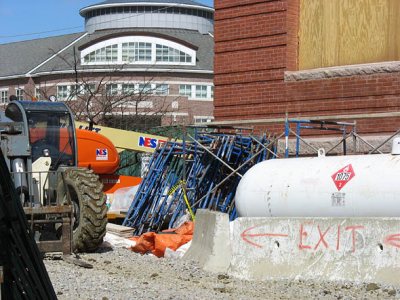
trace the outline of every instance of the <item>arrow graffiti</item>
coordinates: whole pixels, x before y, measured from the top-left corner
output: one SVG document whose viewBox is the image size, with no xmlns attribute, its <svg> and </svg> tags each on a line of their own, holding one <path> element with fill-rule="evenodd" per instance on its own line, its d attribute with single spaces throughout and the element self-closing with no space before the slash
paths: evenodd
<svg viewBox="0 0 400 300">
<path fill-rule="evenodd" d="M 385 244 L 393 246 L 397 248 L 400 248 L 400 234 L 392 234 L 385 237 L 384 242 Z"/>
<path fill-rule="evenodd" d="M 254 237 L 288 237 L 288 234 L 269 233 L 248 233 L 255 228 L 259 227 L 257 226 L 253 226 L 243 231 L 240 236 L 243 240 L 244 241 L 256 247 L 261 248 L 262 248 L 262 246 L 250 240 L 249 238 Z"/>
</svg>

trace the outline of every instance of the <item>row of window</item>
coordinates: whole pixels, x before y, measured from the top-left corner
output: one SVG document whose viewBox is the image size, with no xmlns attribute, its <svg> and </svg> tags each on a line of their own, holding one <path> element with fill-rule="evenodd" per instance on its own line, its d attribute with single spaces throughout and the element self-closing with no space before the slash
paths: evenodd
<svg viewBox="0 0 400 300">
<path fill-rule="evenodd" d="M 145 95 L 143 94 L 150 95 L 156 95 L 165 96 L 169 94 L 169 84 L 153 84 L 149 83 L 137 84 L 130 83 L 124 84 L 119 84 L 113 83 L 115 84 L 106 84 L 106 91 L 107 95 L 140 95 L 138 94 Z"/>
<path fill-rule="evenodd" d="M 201 123 L 208 123 L 213 121 L 214 119 L 214 117 L 210 116 L 194 116 L 194 123 L 198 124 Z"/>
<path fill-rule="evenodd" d="M 212 20 L 214 16 L 212 12 L 196 9 L 177 7 L 153 6 L 133 6 L 129 7 L 113 7 L 109 8 L 97 9 L 90 11 L 84 17 L 89 18 L 97 16 L 113 14 L 130 13 L 135 13 L 139 14 L 146 13 L 161 13 L 180 14 L 196 16 L 203 17 Z"/>
<path fill-rule="evenodd" d="M 163 96 L 169 95 L 169 84 L 159 84 L 143 83 L 139 84 L 129 83 L 120 84 L 114 83 L 106 85 L 106 91 L 107 95 L 134 95 L 143 94 Z M 179 87 L 179 95 L 187 97 L 190 99 L 214 99 L 214 87 L 210 85 L 197 85 L 181 84 Z M 96 87 L 95 84 L 87 84 L 83 85 L 57 85 L 57 99 L 61 100 L 72 99 L 76 99 L 76 96 L 94 92 Z M 9 98 L 8 90 L 0 90 L 0 102 L 4 103 L 8 102 Z M 18 87 L 15 91 L 16 100 L 24 100 L 24 90 Z M 35 88 L 35 96 L 38 100 L 42 98 L 40 88 Z"/>
<path fill-rule="evenodd" d="M 164 45 L 144 42 L 126 42 L 128 43 L 115 44 L 104 47 L 91 52 L 84 56 L 83 61 L 85 63 L 141 63 L 145 62 L 166 63 L 192 63 L 193 59 L 192 56 L 182 51 Z"/>
<path fill-rule="evenodd" d="M 106 84 L 106 91 L 108 95 L 116 95 L 120 94 L 124 95 L 135 94 L 139 94 L 164 95 L 164 96 L 169 94 L 169 84 L 153 84 L 149 83 L 139 84 L 118 84 Z M 179 87 L 179 95 L 187 97 L 191 99 L 214 99 L 214 87 L 210 85 L 198 85 L 180 84 Z"/>
<path fill-rule="evenodd" d="M 65 100 L 76 99 L 77 94 L 78 95 L 82 95 L 90 93 L 95 91 L 95 84 L 86 84 L 82 85 L 58 85 L 57 88 L 57 99 L 60 100 Z M 38 99 L 38 89 L 36 89 L 37 96 L 36 96 Z"/>
<path fill-rule="evenodd" d="M 150 84 L 152 83 L 136 84 L 131 83 L 121 84 L 113 83 L 105 85 L 106 94 L 110 96 L 123 95 L 152 95 L 165 96 L 169 94 L 169 84 Z M 81 95 L 86 94 L 91 92 L 95 92 L 95 84 L 88 84 L 84 85 L 57 85 L 57 99 L 62 100 L 71 100 L 76 99 L 77 95 Z"/>
</svg>

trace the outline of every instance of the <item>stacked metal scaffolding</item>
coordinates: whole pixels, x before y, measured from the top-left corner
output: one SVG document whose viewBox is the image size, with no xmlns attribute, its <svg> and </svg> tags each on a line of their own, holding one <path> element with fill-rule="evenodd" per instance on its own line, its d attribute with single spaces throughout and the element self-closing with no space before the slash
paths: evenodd
<svg viewBox="0 0 400 300">
<path fill-rule="evenodd" d="M 194 137 L 187 135 L 182 142 L 166 142 L 162 148 L 156 150 L 149 164 L 149 172 L 143 180 L 124 221 L 123 225 L 132 227 L 136 229 L 135 233 L 139 234 L 149 231 L 158 231 L 176 226 L 182 216 L 187 215 L 191 209 L 194 213 L 199 207 L 229 213 L 231 220 L 236 217 L 234 198 L 236 188 L 241 177 L 251 166 L 263 160 L 275 157 L 276 147 L 275 142 L 265 136 L 257 138 L 250 135 L 200 132 L 196 132 Z"/>
</svg>

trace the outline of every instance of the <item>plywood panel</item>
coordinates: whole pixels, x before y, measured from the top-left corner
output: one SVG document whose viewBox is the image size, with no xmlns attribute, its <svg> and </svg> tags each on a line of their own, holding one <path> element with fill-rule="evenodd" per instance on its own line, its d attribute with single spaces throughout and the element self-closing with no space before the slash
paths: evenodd
<svg viewBox="0 0 400 300">
<path fill-rule="evenodd" d="M 387 52 L 388 57 L 395 58 L 392 60 L 399 60 L 400 56 L 400 36 L 399 38 L 400 32 L 400 0 L 391 0 L 389 7 L 389 17 L 387 37 L 390 42 Z"/>
<path fill-rule="evenodd" d="M 400 39 L 399 35 L 400 27 L 400 0 L 301 0 L 300 24 L 299 33 L 299 68 L 303 69 L 374 62 L 400 60 Z"/>
</svg>

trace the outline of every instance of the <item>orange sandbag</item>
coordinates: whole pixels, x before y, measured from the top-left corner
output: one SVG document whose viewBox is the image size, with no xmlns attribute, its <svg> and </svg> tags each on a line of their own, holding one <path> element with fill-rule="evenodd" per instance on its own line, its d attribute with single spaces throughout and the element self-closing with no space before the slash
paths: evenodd
<svg viewBox="0 0 400 300">
<path fill-rule="evenodd" d="M 134 237 L 130 239 L 136 241 L 136 246 L 131 247 L 132 251 L 137 252 L 143 254 L 150 252 L 159 257 L 163 257 L 165 252 L 165 248 L 169 248 L 175 251 L 181 246 L 185 244 L 191 240 L 193 235 L 194 227 L 193 222 L 186 222 L 178 228 L 174 229 L 166 230 L 161 233 L 157 234 L 153 232 L 149 232 L 144 234 L 139 237 Z"/>
<path fill-rule="evenodd" d="M 188 235 L 168 234 L 156 234 L 155 239 L 155 245 L 154 250 L 151 252 L 158 257 L 163 257 L 165 252 L 166 248 L 169 248 L 175 251 L 182 245 L 187 243 L 188 242 L 192 239 L 192 235 Z"/>
<path fill-rule="evenodd" d="M 148 232 L 144 234 L 143 234 L 138 238 L 132 238 L 132 240 L 136 240 L 136 245 L 130 248 L 135 252 L 139 252 L 137 253 L 145 254 L 154 250 L 155 240 L 156 233 L 152 232 Z"/>
<path fill-rule="evenodd" d="M 176 233 L 182 235 L 193 235 L 194 229 L 194 223 L 192 222 L 185 222 L 185 223 L 180 226 L 180 227 L 175 230 Z"/>
</svg>

